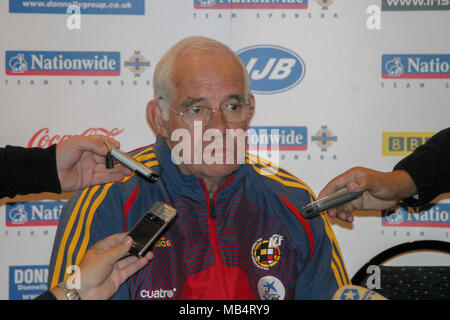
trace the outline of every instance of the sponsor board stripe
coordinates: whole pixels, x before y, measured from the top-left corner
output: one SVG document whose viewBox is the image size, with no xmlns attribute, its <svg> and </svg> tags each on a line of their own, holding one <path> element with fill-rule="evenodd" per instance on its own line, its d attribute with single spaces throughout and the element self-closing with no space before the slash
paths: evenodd
<svg viewBox="0 0 450 320">
<path fill-rule="evenodd" d="M 404 222 L 396 224 L 383 220 L 382 222 L 382 226 L 393 227 L 431 227 L 446 228 L 450 228 L 450 223 L 448 222 Z"/>
<path fill-rule="evenodd" d="M 397 76 L 391 76 L 387 73 L 383 73 L 381 78 L 390 79 L 446 79 L 450 78 L 450 73 L 421 73 L 417 74 L 411 73 L 405 73 L 401 75 Z"/>
<path fill-rule="evenodd" d="M 194 7 L 196 9 L 305 9 L 309 8 L 307 3 L 304 4 L 284 4 L 280 5 L 274 4 L 215 4 L 211 6 L 203 6 L 199 4 L 195 4 Z"/>
<path fill-rule="evenodd" d="M 81 71 L 59 70 L 32 70 L 21 72 L 14 72 L 11 70 L 6 70 L 6 75 L 17 76 L 73 76 L 120 76 L 120 71 Z"/>
<path fill-rule="evenodd" d="M 338 282 L 342 282 L 338 279 L 342 278 L 344 286 L 350 283 L 347 271 L 345 267 L 345 264 L 342 258 L 342 254 L 341 252 L 333 231 L 326 214 L 320 214 L 324 222 L 325 231 L 329 238 L 331 242 L 332 248 L 332 255 L 333 259 L 337 264 L 333 267 L 334 264 L 332 260 L 331 266 L 335 273 L 335 277 Z"/>
<path fill-rule="evenodd" d="M 62 263 L 64 256 L 64 254 L 66 243 L 72 229 L 72 227 L 77 217 L 77 213 L 83 201 L 88 189 L 86 188 L 82 193 L 79 198 L 72 213 L 66 228 L 60 244 L 58 253 L 56 261 L 51 284 L 51 288 L 55 287 L 59 281 L 59 277 L 61 270 Z M 65 274 L 65 269 L 64 272 Z"/>
</svg>

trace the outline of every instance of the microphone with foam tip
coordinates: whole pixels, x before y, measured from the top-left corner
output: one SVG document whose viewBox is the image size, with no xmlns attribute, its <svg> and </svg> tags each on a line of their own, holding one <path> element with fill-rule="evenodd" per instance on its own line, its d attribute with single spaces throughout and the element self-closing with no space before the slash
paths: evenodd
<svg viewBox="0 0 450 320">
<path fill-rule="evenodd" d="M 333 296 L 332 300 L 388 300 L 388 299 L 374 291 L 368 289 L 364 287 L 353 285 L 346 285 L 339 288 Z"/>
</svg>

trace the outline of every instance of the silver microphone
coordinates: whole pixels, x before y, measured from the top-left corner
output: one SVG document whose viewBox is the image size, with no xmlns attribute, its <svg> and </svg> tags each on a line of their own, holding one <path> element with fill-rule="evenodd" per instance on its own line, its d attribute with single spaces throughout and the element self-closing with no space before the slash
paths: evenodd
<svg viewBox="0 0 450 320">
<path fill-rule="evenodd" d="M 353 200 L 361 196 L 363 192 L 349 192 L 347 188 L 344 188 L 335 193 L 320 199 L 309 204 L 303 207 L 300 211 L 301 215 L 306 218 L 313 218 L 319 216 L 321 212 L 325 211 L 330 208 L 336 207 L 345 203 Z"/>
<path fill-rule="evenodd" d="M 141 163 L 137 161 L 128 154 L 121 151 L 111 144 L 106 142 L 104 142 L 110 151 L 111 156 L 115 158 L 119 162 L 134 172 L 136 172 L 152 183 L 156 183 L 159 179 L 159 175 L 154 173 L 152 170 Z"/>
</svg>

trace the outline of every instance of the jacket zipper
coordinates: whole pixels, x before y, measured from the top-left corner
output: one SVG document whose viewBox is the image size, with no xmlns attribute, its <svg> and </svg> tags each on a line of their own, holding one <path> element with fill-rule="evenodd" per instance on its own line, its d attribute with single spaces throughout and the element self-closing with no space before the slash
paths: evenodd
<svg viewBox="0 0 450 320">
<path fill-rule="evenodd" d="M 213 199 L 209 199 L 209 208 L 210 218 L 212 219 L 216 219 L 215 204 L 214 205 L 215 200 Z"/>
</svg>

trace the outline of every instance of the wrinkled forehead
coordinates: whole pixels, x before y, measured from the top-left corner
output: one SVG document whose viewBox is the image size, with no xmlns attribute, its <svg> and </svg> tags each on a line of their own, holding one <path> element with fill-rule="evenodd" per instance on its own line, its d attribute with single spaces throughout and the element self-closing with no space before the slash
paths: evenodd
<svg viewBox="0 0 450 320">
<path fill-rule="evenodd" d="M 191 86 L 202 86 L 209 83 L 213 86 L 217 86 L 223 83 L 234 83 L 240 86 L 244 84 L 244 76 L 241 64 L 234 55 L 226 52 L 222 53 L 203 51 L 198 51 L 180 55 L 176 61 L 172 79 L 175 86 L 178 87 L 182 84 L 188 84 Z"/>
</svg>

